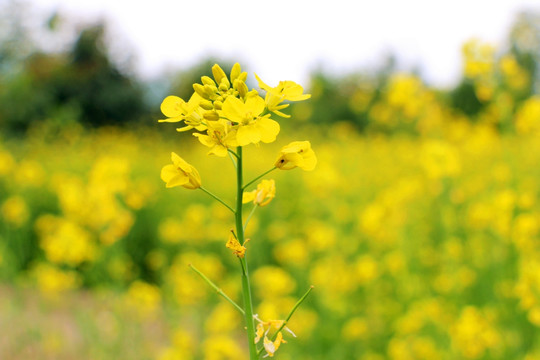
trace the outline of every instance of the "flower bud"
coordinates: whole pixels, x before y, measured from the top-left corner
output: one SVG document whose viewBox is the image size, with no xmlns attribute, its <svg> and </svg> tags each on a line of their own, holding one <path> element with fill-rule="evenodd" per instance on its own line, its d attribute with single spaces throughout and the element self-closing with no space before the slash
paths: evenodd
<svg viewBox="0 0 540 360">
<path fill-rule="evenodd" d="M 204 99 L 202 100 L 201 100 L 199 105 L 205 110 L 213 110 L 214 108 L 214 106 L 211 101 Z"/>
<path fill-rule="evenodd" d="M 215 111 L 206 111 L 203 115 L 204 119 L 205 119 L 209 121 L 215 121 L 219 120 L 219 114 Z"/>
<path fill-rule="evenodd" d="M 245 98 L 249 90 L 245 82 L 238 79 L 237 78 L 234 82 L 234 87 L 238 92 L 238 93 L 241 98 Z"/>
<path fill-rule="evenodd" d="M 217 87 L 215 85 L 211 85 L 205 84 L 204 86 L 204 90 L 208 95 L 209 96 L 216 93 L 217 91 Z"/>
<path fill-rule="evenodd" d="M 232 82 L 234 82 L 238 77 L 241 73 L 241 68 L 239 63 L 235 63 L 232 68 L 231 71 L 230 77 Z"/>
<path fill-rule="evenodd" d="M 212 72 L 215 80 L 217 84 L 221 84 L 223 78 L 226 78 L 226 74 L 218 64 L 215 64 L 212 68 Z"/>
<path fill-rule="evenodd" d="M 219 88 L 220 91 L 225 92 L 230 88 L 230 83 L 227 81 L 224 80 L 227 78 L 223 78 L 225 79 L 220 83 Z"/>
<path fill-rule="evenodd" d="M 213 105 L 216 110 L 222 110 L 222 105 L 224 104 L 220 101 L 214 101 Z"/>
<path fill-rule="evenodd" d="M 216 86 L 216 84 L 213 79 L 207 76 L 203 76 L 202 75 L 201 80 L 204 85 L 209 85 Z"/>
<path fill-rule="evenodd" d="M 204 99 L 209 99 L 209 97 L 205 90 L 204 86 L 200 84 L 196 83 L 192 85 L 196 93 Z"/>
</svg>

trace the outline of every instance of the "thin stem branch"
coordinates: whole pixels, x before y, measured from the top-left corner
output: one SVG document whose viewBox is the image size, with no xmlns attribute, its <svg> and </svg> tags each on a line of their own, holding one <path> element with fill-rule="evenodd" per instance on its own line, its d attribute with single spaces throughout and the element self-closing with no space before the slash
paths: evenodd
<svg viewBox="0 0 540 360">
<path fill-rule="evenodd" d="M 225 206 L 231 211 L 234 213 L 235 213 L 235 210 L 221 199 L 217 196 L 212 193 L 203 187 L 201 186 L 198 188 L 200 189 L 204 192 L 218 201 Z"/>
<path fill-rule="evenodd" d="M 252 184 L 269 173 L 278 168 L 274 167 L 269 170 L 258 176 L 249 182 L 245 185 L 243 186 L 243 190 L 244 190 Z"/>
<path fill-rule="evenodd" d="M 237 157 L 236 153 L 235 153 L 230 150 L 228 150 L 228 155 L 231 160 L 231 162 L 232 162 L 235 169 L 237 168 L 237 160 L 232 156 L 236 156 Z"/>
<path fill-rule="evenodd" d="M 233 155 L 238 159 L 239 157 L 237 153 L 230 149 L 227 149 L 229 154 L 232 155 Z"/>
<path fill-rule="evenodd" d="M 252 209 L 252 210 L 248 216 L 245 222 L 244 223 L 243 229 L 245 233 L 248 224 L 250 220 L 258 206 L 259 205 L 255 204 L 254 205 Z"/>
<path fill-rule="evenodd" d="M 272 337 L 272 341 L 274 341 L 277 336 L 277 335 L 286 325 L 294 313 L 301 304 L 307 297 L 313 289 L 315 287 L 312 285 L 306 292 L 298 301 L 291 310 L 281 326 L 280 327 L 274 334 Z"/>
<path fill-rule="evenodd" d="M 279 332 L 282 331 L 296 310 L 307 297 L 313 289 L 315 287 L 312 285 L 307 291 L 298 301 L 291 310 L 286 318 L 281 325 L 277 330 L 271 337 L 271 341 L 275 341 Z M 264 347 L 258 350 L 258 356 L 261 356 L 260 355 L 264 349 Z"/>
<path fill-rule="evenodd" d="M 245 315 L 245 311 L 229 297 L 223 292 L 223 290 L 216 285 L 208 278 L 201 272 L 191 264 L 189 264 L 189 267 L 193 270 L 211 286 L 217 293 L 223 297 L 230 303 L 238 310 L 243 314 Z"/>
</svg>

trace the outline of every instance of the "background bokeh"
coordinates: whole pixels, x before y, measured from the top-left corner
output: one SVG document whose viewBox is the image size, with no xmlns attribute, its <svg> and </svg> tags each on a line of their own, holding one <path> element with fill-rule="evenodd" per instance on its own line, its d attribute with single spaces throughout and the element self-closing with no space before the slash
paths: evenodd
<svg viewBox="0 0 540 360">
<path fill-rule="evenodd" d="M 450 89 L 429 85 L 417 72 L 399 70 L 399 58 L 387 57 L 377 67 L 340 74 L 314 69 L 304 87 L 313 98 L 287 108 L 292 117 L 281 121 L 282 130 L 276 143 L 245 149 L 248 179 L 270 168 L 281 146 L 293 140 L 310 140 L 320 162 L 314 172 L 293 171 L 272 173 L 277 185 L 276 199 L 256 213 L 248 229 L 248 252 L 257 313 L 264 319 L 282 319 L 311 284 L 316 288 L 288 324 L 298 338 L 285 334 L 287 341 L 275 356 L 281 359 L 528 359 L 540 359 L 540 44 L 540 15 L 531 11 L 517 15 L 504 44 L 491 44 L 475 38 L 462 45 L 462 73 Z M 158 124 L 160 101 L 168 94 L 189 98 L 193 86 L 217 62 L 228 72 L 237 58 L 201 58 L 195 67 L 170 70 L 152 80 L 142 79 L 124 62 L 111 55 L 106 40 L 108 23 L 97 21 L 79 28 L 73 40 L 58 39 L 62 13 L 50 14 L 45 23 L 27 25 L 25 7 L 9 1 L 0 12 L 0 359 L 247 359 L 241 316 L 187 267 L 191 262 L 235 300 L 241 303 L 238 261 L 225 246 L 233 220 L 228 210 L 198 190 L 166 189 L 158 174 L 174 150 L 198 169 L 205 187 L 233 202 L 233 169 L 229 162 L 212 156 L 190 135 L 176 133 L 174 124 Z M 47 51 L 37 44 L 44 37 L 63 45 Z M 241 64 L 250 74 L 251 87 L 256 85 L 252 73 L 257 64 Z"/>
</svg>

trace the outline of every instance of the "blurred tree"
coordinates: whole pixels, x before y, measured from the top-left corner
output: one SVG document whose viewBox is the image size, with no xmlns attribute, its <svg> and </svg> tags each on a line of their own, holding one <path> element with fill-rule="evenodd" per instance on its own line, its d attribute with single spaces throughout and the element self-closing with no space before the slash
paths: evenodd
<svg viewBox="0 0 540 360">
<path fill-rule="evenodd" d="M 473 116 L 479 113 L 485 106 L 477 97 L 474 84 L 470 79 L 463 78 L 457 87 L 449 93 L 450 102 L 450 106 L 458 110 L 468 116 Z"/>
<path fill-rule="evenodd" d="M 67 56 L 69 60 L 65 67 L 58 72 L 56 76 L 51 79 L 51 86 L 55 91 L 58 104 L 69 104 L 75 102 L 80 108 L 82 122 L 96 126 L 110 124 L 122 124 L 134 121 L 149 112 L 143 100 L 143 89 L 137 80 L 123 73 L 109 58 L 104 42 L 105 24 L 99 23 L 83 30 Z"/>
<path fill-rule="evenodd" d="M 32 123 L 45 120 L 62 121 L 79 121 L 89 125 L 96 126 L 111 124 L 118 125 L 149 117 L 149 108 L 145 101 L 143 85 L 133 76 L 129 74 L 112 61 L 104 41 L 107 26 L 102 22 L 88 26 L 81 31 L 71 47 L 67 52 L 52 53 L 43 51 L 31 40 L 30 29 L 42 31 L 53 36 L 59 21 L 59 15 L 55 14 L 39 27 L 24 26 L 25 10 L 14 5 L 0 15 L 0 26 L 7 29 L 7 36 L 0 36 L 0 127 L 13 131 L 25 131 Z"/>
</svg>

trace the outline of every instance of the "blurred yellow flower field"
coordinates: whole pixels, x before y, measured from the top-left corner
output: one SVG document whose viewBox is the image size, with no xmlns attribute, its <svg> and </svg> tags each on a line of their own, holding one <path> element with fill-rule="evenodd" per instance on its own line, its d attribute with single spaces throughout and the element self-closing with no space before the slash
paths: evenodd
<svg viewBox="0 0 540 360">
<path fill-rule="evenodd" d="M 254 239 L 247 245 L 251 255 L 256 313 L 263 319 L 282 319 L 311 284 L 314 291 L 287 325 L 299 337 L 280 346 L 288 349 L 275 356 L 284 359 L 534 359 L 540 357 L 540 246 L 538 240 L 540 229 L 540 143 L 535 135 L 501 135 L 488 126 L 455 121 L 446 123 L 436 136 L 359 136 L 345 123 L 323 128 L 304 128 L 317 152 L 318 164 L 314 172 L 275 174 L 275 199 L 253 217 L 246 234 Z M 181 151 L 186 161 L 197 164 L 203 183 L 221 196 L 232 201 L 226 178 L 212 176 L 217 172 L 230 171 L 201 147 L 191 148 L 185 134 L 172 139 L 147 129 L 129 131 L 106 127 L 89 133 L 77 127 L 63 129 L 52 141 L 47 127 L 32 132 L 23 142 L 6 140 L 1 144 L 0 189 L 1 228 L 0 267 L 3 280 L 9 280 L 26 293 L 5 289 L 2 303 L 38 296 L 65 312 L 81 301 L 90 304 L 71 332 L 46 332 L 43 312 L 30 320 L 12 321 L 26 303 L 0 307 L 0 317 L 11 324 L 0 328 L 0 357 L 11 358 L 28 346 L 39 358 L 71 359 L 70 336 L 99 326 L 99 336 L 128 336 L 145 350 L 129 358 L 184 359 L 247 359 L 247 349 L 240 336 L 241 316 L 213 292 L 187 266 L 192 263 L 236 301 L 240 301 L 239 273 L 224 236 L 230 231 L 231 216 L 227 209 L 189 191 L 166 190 L 158 174 L 171 149 Z M 274 164 L 260 164 L 260 158 L 274 159 L 280 148 L 292 141 L 284 136 L 278 142 L 251 150 L 245 161 L 256 175 Z M 108 305 L 100 305 L 105 293 L 129 315 L 130 326 L 147 329 L 137 334 L 123 327 Z M 76 354 L 80 359 L 106 358 L 108 339 L 83 337 L 84 349 L 96 346 L 96 353 Z M 146 334 L 150 321 L 161 329 L 150 347 Z M 88 288 L 84 301 L 73 291 Z"/>
</svg>

